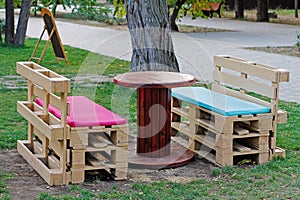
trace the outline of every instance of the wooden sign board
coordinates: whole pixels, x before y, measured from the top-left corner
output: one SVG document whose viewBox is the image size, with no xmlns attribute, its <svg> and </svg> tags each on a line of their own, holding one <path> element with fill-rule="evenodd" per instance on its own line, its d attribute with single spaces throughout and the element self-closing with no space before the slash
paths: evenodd
<svg viewBox="0 0 300 200">
<path fill-rule="evenodd" d="M 38 64 L 40 63 L 43 57 L 49 42 L 50 41 L 52 45 L 53 50 L 57 60 L 65 60 L 68 65 L 68 60 L 62 43 L 56 25 L 54 17 L 50 11 L 46 8 L 42 8 L 41 13 L 44 23 L 44 29 L 36 46 L 32 55 L 30 59 L 30 61 L 34 59 L 38 60 Z M 39 58 L 35 58 L 34 56 L 36 52 L 42 38 L 45 31 L 47 31 L 49 38 L 47 41 L 43 50 L 40 57 Z"/>
</svg>

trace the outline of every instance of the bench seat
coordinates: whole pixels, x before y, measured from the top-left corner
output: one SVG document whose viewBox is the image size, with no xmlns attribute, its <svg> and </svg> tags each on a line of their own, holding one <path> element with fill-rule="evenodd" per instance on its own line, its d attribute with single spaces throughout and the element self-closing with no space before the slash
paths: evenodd
<svg viewBox="0 0 300 200">
<path fill-rule="evenodd" d="M 122 125 L 127 123 L 125 119 L 116 114 L 100 105 L 92 101 L 84 96 L 67 96 L 67 100 L 70 106 L 70 112 L 67 118 L 67 124 L 71 127 L 82 127 L 99 126 L 103 126 Z M 60 110 L 53 106 L 49 105 L 49 112 L 51 113 L 60 119 L 61 115 Z M 43 102 L 40 98 L 36 98 L 37 105 L 43 106 Z"/>
<path fill-rule="evenodd" d="M 261 105 L 246 101 L 236 98 L 219 93 L 213 91 L 202 87 L 182 87 L 180 88 L 176 88 L 172 89 L 172 96 L 189 103 L 194 104 L 222 115 L 227 116 L 244 115 L 255 114 L 270 113 L 270 108 L 262 106 Z"/>
</svg>

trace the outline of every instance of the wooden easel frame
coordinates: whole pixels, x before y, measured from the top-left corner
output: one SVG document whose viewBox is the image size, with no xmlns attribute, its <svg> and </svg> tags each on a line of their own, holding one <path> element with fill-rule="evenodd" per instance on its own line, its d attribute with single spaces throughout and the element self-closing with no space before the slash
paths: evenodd
<svg viewBox="0 0 300 200">
<path fill-rule="evenodd" d="M 50 41 L 57 61 L 61 60 L 65 60 L 66 64 L 68 64 L 69 63 L 62 43 L 56 25 L 54 17 L 50 11 L 46 8 L 42 8 L 41 13 L 44 23 L 44 28 L 38 41 L 31 56 L 29 61 L 36 60 L 39 65 L 43 58 L 49 43 Z M 35 57 L 35 55 L 39 46 L 43 36 L 46 30 L 47 30 L 49 37 L 44 47 L 40 56 L 41 57 Z"/>
</svg>

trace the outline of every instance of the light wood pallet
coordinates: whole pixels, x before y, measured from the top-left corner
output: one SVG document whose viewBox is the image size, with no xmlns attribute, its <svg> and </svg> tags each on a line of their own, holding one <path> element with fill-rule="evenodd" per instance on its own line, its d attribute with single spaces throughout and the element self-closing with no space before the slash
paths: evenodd
<svg viewBox="0 0 300 200">
<path fill-rule="evenodd" d="M 127 179 L 128 165 L 128 125 L 116 125 L 111 127 L 88 127 L 72 128 L 70 134 L 71 138 L 70 140 L 72 175 L 72 183 L 79 183 L 83 182 L 86 172 L 91 171 L 102 169 L 106 170 L 115 180 L 122 180 Z"/>
<path fill-rule="evenodd" d="M 238 162 L 238 158 L 244 159 L 248 157 L 253 159 L 258 163 L 264 163 L 270 160 L 276 156 L 285 156 L 285 150 L 276 146 L 276 138 L 277 124 L 287 122 L 287 113 L 278 108 L 278 101 L 279 83 L 289 81 L 289 72 L 264 65 L 258 64 L 227 56 L 215 56 L 214 60 L 216 67 L 213 76 L 214 82 L 212 88 L 213 91 L 217 92 L 261 105 L 270 108 L 271 112 L 265 114 L 224 116 L 212 111 L 184 101 L 178 98 L 172 97 L 172 132 L 174 140 L 214 163 L 220 166 L 231 165 Z M 270 98 L 270 102 L 264 101 L 247 94 L 247 90 Z M 263 83 L 259 82 L 264 79 Z"/>
<path fill-rule="evenodd" d="M 180 144 L 188 145 L 190 149 L 201 156 L 205 157 L 212 162 L 222 166 L 234 164 L 234 160 L 238 160 L 239 156 L 241 158 L 245 155 L 254 155 L 256 163 L 266 163 L 269 159 L 269 133 L 273 128 L 270 126 L 265 126 L 266 121 L 269 121 L 272 125 L 272 120 L 268 115 L 256 116 L 238 116 L 230 117 L 220 120 L 217 122 L 212 122 L 208 119 L 202 120 L 199 116 L 193 117 L 185 111 L 187 110 L 179 112 L 178 107 L 172 107 L 173 116 L 178 119 L 180 117 L 188 121 L 182 121 L 178 122 L 172 121 L 171 128 L 183 134 L 189 138 L 184 141 L 183 138 L 173 137 L 174 141 L 180 141 Z M 218 114 L 207 110 L 205 112 L 211 112 L 212 116 Z M 222 121 L 222 126 L 214 126 Z M 201 106 L 196 109 L 202 110 Z"/>
<path fill-rule="evenodd" d="M 17 150 L 25 159 L 41 176 L 50 185 L 63 185 L 71 183 L 78 183 L 84 181 L 84 175 L 86 170 L 91 170 L 106 169 L 118 180 L 127 179 L 127 168 L 128 164 L 127 160 L 128 136 L 128 125 L 99 126 L 85 127 L 69 127 L 66 122 L 66 117 L 69 111 L 67 100 L 67 95 L 70 91 L 70 80 L 51 71 L 33 62 L 17 62 L 17 72 L 24 77 L 28 79 L 28 97 L 27 101 L 17 101 L 17 110 L 28 122 L 28 139 L 24 141 L 18 141 Z M 107 162 L 99 161 L 89 161 L 88 153 L 99 155 L 101 154 L 106 156 Z M 49 104 L 59 109 L 61 114 L 59 119 L 49 112 Z M 43 108 L 33 101 L 37 96 L 44 101 Z M 78 163 L 85 163 L 79 166 Z"/>
</svg>

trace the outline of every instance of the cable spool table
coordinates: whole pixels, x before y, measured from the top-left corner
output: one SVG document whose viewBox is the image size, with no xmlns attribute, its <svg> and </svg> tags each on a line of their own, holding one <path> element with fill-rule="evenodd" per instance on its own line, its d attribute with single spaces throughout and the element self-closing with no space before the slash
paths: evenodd
<svg viewBox="0 0 300 200">
<path fill-rule="evenodd" d="M 114 79 L 115 84 L 126 87 L 137 88 L 137 141 L 136 145 L 129 145 L 129 163 L 133 166 L 143 166 L 149 168 L 165 168 L 181 166 L 189 162 L 193 156 L 192 152 L 172 142 L 171 141 L 171 88 L 191 85 L 195 82 L 195 78 L 191 75 L 174 72 L 152 71 L 147 71 L 143 72 L 130 72 L 118 75 Z"/>
</svg>

